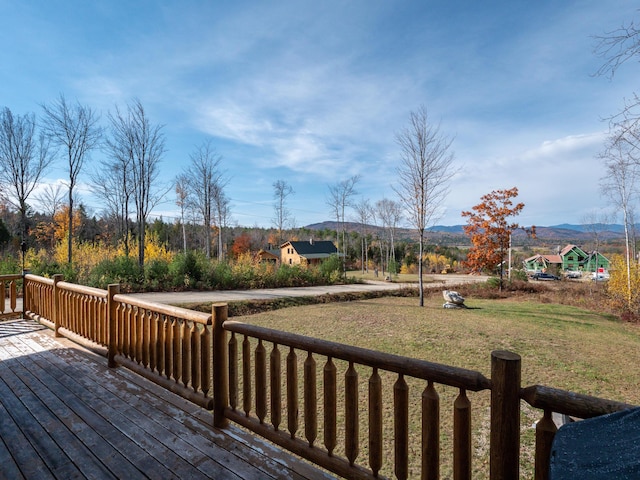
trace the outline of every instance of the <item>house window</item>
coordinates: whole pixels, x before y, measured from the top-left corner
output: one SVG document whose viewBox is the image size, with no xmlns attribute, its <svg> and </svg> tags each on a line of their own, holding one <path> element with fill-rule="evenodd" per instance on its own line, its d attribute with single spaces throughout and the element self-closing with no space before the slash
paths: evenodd
<svg viewBox="0 0 640 480">
<path fill-rule="evenodd" d="M 292 262 L 292 260 L 290 257 L 289 259 L 289 263 L 291 266 Z"/>
</svg>

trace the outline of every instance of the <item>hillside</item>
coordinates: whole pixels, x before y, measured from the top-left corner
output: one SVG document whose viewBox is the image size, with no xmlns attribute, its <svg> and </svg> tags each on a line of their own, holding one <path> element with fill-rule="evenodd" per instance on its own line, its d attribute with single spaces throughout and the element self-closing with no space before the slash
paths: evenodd
<svg viewBox="0 0 640 480">
<path fill-rule="evenodd" d="M 619 225 L 580 225 L 563 224 L 554 226 L 536 226 L 536 239 L 527 238 L 526 233 L 520 230 L 515 231 L 513 235 L 514 242 L 521 245 L 552 244 L 561 244 L 574 243 L 580 245 L 595 243 L 594 231 L 596 230 L 599 242 L 606 243 L 617 243 L 624 238 L 623 227 Z M 445 226 L 438 225 L 428 229 L 427 237 L 429 243 L 436 243 L 444 245 L 469 245 L 469 238 L 464 234 L 463 225 Z M 352 222 L 346 222 L 347 231 L 360 233 L 367 232 L 373 235 L 383 235 L 383 227 Z M 327 221 L 308 225 L 304 228 L 311 230 L 330 230 L 334 231 L 341 228 L 339 223 L 334 221 Z M 416 231 L 408 228 L 398 228 L 396 234 L 399 239 L 410 239 L 417 240 L 418 237 Z"/>
</svg>

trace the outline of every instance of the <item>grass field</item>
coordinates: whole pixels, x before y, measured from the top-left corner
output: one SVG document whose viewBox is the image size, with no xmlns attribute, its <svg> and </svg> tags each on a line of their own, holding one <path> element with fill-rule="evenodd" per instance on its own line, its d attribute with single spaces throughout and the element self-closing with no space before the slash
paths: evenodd
<svg viewBox="0 0 640 480">
<path fill-rule="evenodd" d="M 640 404 L 640 343 L 640 327 L 620 322 L 611 316 L 571 306 L 536 301 L 537 296 L 494 300 L 467 298 L 468 310 L 451 310 L 442 308 L 443 301 L 439 295 L 427 296 L 425 308 L 418 307 L 416 298 L 386 298 L 288 308 L 234 319 L 254 324 L 338 342 L 479 371 L 490 377 L 490 352 L 494 350 L 510 350 L 522 356 L 522 386 L 540 384 L 634 404 Z M 488 478 L 488 393 L 469 395 L 473 405 L 474 459 L 474 478 Z M 452 403 L 457 391 L 441 387 L 442 455 L 442 479 L 451 477 L 450 440 Z M 533 423 L 540 418 L 540 413 L 523 404 L 521 422 L 523 451 L 521 465 L 521 478 L 532 478 Z M 420 427 L 416 420 L 412 438 L 418 435 Z M 361 400 L 366 411 L 366 390 L 362 391 Z M 360 434 L 366 439 L 366 427 Z"/>
</svg>

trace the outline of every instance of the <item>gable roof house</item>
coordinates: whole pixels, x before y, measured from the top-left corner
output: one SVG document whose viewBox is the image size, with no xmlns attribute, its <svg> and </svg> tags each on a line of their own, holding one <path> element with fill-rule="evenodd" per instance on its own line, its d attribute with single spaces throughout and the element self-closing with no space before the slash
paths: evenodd
<svg viewBox="0 0 640 480">
<path fill-rule="evenodd" d="M 609 269 L 609 260 L 599 252 L 586 253 L 579 247 L 575 245 L 569 244 L 556 254 L 548 255 L 538 254 L 528 258 L 523 261 L 525 269 L 533 271 L 544 271 L 551 267 L 555 267 L 560 270 L 565 271 L 584 271 L 593 272 L 600 268 Z"/>
<path fill-rule="evenodd" d="M 289 241 L 280 246 L 280 257 L 282 264 L 293 265 L 318 265 L 325 259 L 338 253 L 336 247 L 332 241 L 315 241 L 311 239 L 308 241 Z"/>
<path fill-rule="evenodd" d="M 276 248 L 277 249 L 273 249 L 261 249 L 257 254 L 257 255 L 261 262 L 271 262 L 277 266 L 280 262 L 280 249 Z"/>
</svg>

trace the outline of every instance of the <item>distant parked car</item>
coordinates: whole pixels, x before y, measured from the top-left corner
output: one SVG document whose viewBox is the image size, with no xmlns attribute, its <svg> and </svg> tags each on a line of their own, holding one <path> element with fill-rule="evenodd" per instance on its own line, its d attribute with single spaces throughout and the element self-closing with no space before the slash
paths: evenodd
<svg viewBox="0 0 640 480">
<path fill-rule="evenodd" d="M 560 278 L 559 277 L 552 274 L 541 272 L 537 273 L 536 273 L 531 277 L 535 280 L 545 281 L 549 281 L 560 280 Z"/>
<path fill-rule="evenodd" d="M 607 272 L 593 272 L 591 275 L 591 280 L 598 281 L 604 281 L 609 280 L 610 276 L 611 275 Z"/>
<path fill-rule="evenodd" d="M 573 279 L 582 277 L 582 271 L 570 270 L 565 272 L 565 277 L 568 278 L 573 278 Z"/>
</svg>

